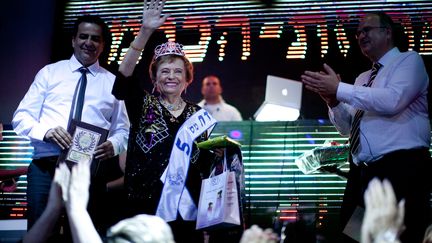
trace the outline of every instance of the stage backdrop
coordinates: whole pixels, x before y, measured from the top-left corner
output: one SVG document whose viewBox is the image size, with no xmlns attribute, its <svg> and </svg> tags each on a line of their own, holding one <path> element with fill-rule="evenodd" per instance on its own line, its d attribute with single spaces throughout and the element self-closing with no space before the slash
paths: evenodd
<svg viewBox="0 0 432 243">
<path fill-rule="evenodd" d="M 251 118 L 264 99 L 265 80 L 268 74 L 295 79 L 299 79 L 305 69 L 319 70 L 324 62 L 333 66 L 341 75 L 345 82 L 352 83 L 355 76 L 369 68 L 370 64 L 361 54 L 357 45 L 354 34 L 358 21 L 365 13 L 380 10 L 387 11 L 402 28 L 403 35 L 399 39 L 403 50 L 417 50 L 422 56 L 430 74 L 432 67 L 431 53 L 432 37 L 430 30 L 432 19 L 432 3 L 426 0 L 410 1 L 399 0 L 395 1 L 372 0 L 364 1 L 302 1 L 284 0 L 272 1 L 268 0 L 226 1 L 202 0 L 172 1 L 166 3 L 165 12 L 173 15 L 159 32 L 154 35 L 143 54 L 143 59 L 138 66 L 137 71 L 145 84 L 149 85 L 147 69 L 155 45 L 170 39 L 178 41 L 184 44 L 189 57 L 195 61 L 195 81 L 190 87 L 186 96 L 192 101 L 200 101 L 200 83 L 203 77 L 208 74 L 220 75 L 224 88 L 224 96 L 226 100 L 239 108 L 245 119 Z M 108 48 L 110 53 L 102 60 L 109 62 L 112 68 L 116 68 L 138 28 L 142 9 L 142 1 L 111 0 L 107 1 L 60 1 L 15 1 L 2 3 L 1 14 L 1 42 L 3 56 L 0 74 L 0 123 L 9 124 L 16 107 L 31 83 L 37 71 L 45 64 L 69 57 L 72 53 L 71 42 L 71 24 L 78 16 L 84 14 L 98 14 L 111 26 L 112 43 Z M 304 91 L 302 109 L 302 118 L 318 118 L 327 117 L 326 108 L 318 96 L 308 91 Z"/>
<path fill-rule="evenodd" d="M 146 87 L 151 90 L 147 69 L 155 46 L 168 40 L 178 41 L 184 45 L 188 57 L 195 63 L 195 82 L 188 88 L 186 97 L 195 103 L 201 99 L 200 88 L 202 79 L 205 75 L 214 74 L 220 76 L 224 89 L 223 95 L 226 101 L 238 107 L 245 119 L 250 119 L 264 100 L 266 75 L 274 75 L 299 80 L 304 70 L 320 70 L 323 63 L 328 63 L 341 75 L 344 82 L 353 83 L 355 77 L 361 72 L 370 68 L 371 64 L 360 52 L 354 35 L 360 18 L 366 13 L 381 10 L 388 12 L 400 27 L 400 32 L 397 38 L 399 46 L 404 50 L 416 50 L 423 56 L 430 74 L 432 69 L 432 36 L 430 29 L 432 18 L 432 3 L 428 1 L 380 1 L 376 0 L 362 1 L 296 1 L 292 0 L 266 1 L 249 0 L 243 1 L 187 0 L 189 1 L 167 1 L 164 12 L 172 15 L 167 22 L 153 37 L 144 51 L 137 71 Z M 106 60 L 114 69 L 120 63 L 140 25 L 143 1 L 118 1 L 68 1 L 65 5 L 60 33 L 67 33 L 76 17 L 83 14 L 98 14 L 110 25 L 112 40 Z M 327 110 L 322 100 L 315 94 L 304 90 L 301 118 L 327 118 Z M 58 45 L 53 53 L 64 58 L 70 58 L 70 50 Z"/>
</svg>

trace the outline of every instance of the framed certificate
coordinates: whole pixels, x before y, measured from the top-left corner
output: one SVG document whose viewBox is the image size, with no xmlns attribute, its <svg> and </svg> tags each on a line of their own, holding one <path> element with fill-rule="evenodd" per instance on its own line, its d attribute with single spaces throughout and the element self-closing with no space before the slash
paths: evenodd
<svg viewBox="0 0 432 243">
<path fill-rule="evenodd" d="M 95 150 L 97 146 L 106 141 L 108 134 L 108 130 L 95 126 L 91 124 L 76 120 L 72 120 L 68 130 L 72 137 L 72 144 L 70 148 L 62 151 L 59 157 L 58 163 L 65 161 L 70 168 L 77 163 L 91 163 L 93 160 L 93 155 Z"/>
</svg>

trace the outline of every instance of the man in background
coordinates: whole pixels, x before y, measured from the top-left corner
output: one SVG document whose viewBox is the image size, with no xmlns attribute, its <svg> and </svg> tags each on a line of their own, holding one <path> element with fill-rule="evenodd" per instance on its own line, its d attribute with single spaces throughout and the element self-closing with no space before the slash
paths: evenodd
<svg viewBox="0 0 432 243">
<path fill-rule="evenodd" d="M 202 82 L 202 87 L 201 92 L 204 99 L 197 104 L 206 110 L 218 121 L 242 121 L 242 117 L 240 113 L 234 106 L 227 104 L 221 96 L 222 92 L 222 87 L 220 81 L 218 77 L 214 75 L 209 75 L 204 78 Z"/>
</svg>

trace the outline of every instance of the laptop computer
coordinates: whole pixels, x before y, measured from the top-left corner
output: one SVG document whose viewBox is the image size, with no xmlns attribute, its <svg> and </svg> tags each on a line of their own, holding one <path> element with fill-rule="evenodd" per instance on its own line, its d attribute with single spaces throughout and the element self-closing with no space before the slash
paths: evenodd
<svg viewBox="0 0 432 243">
<path fill-rule="evenodd" d="M 301 106 L 302 94 L 302 82 L 290 79 L 270 75 L 267 76 L 266 86 L 265 101 L 260 107 L 254 115 L 254 118 L 257 120 L 267 121 L 274 120 L 297 120 Z M 280 112 L 268 111 L 264 111 L 269 106 L 275 108 L 279 107 L 287 109 L 287 111 L 280 110 Z M 286 117 L 289 115 L 284 113 L 291 111 L 298 113 L 296 118 Z M 280 118 L 270 118 L 274 115 L 281 115 Z M 263 118 L 263 111 L 265 115 Z M 281 113 L 279 114 L 273 114 L 275 113 Z M 295 114 L 291 115 L 295 117 Z"/>
</svg>

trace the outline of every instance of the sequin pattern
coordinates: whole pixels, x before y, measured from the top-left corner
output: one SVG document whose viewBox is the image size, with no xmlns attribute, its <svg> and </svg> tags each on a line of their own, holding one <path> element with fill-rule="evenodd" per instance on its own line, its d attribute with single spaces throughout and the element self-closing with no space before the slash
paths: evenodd
<svg viewBox="0 0 432 243">
<path fill-rule="evenodd" d="M 137 127 L 130 132 L 134 133 L 131 137 L 135 137 L 135 142 L 130 141 L 128 149 L 128 155 L 125 176 L 125 184 L 129 199 L 134 200 L 148 200 L 157 202 L 162 190 L 163 184 L 159 179 L 169 162 L 171 151 L 177 131 L 185 121 L 199 109 L 196 105 L 186 102 L 186 107 L 182 114 L 178 117 L 173 117 L 169 111 L 159 103 L 157 97 L 148 94 L 143 97 L 143 102 L 140 106 L 136 108 L 136 112 L 140 112 L 140 118 L 136 122 Z M 200 151 L 194 146 L 190 160 L 191 164 L 187 182 L 190 180 L 195 184 L 200 184 L 201 177 L 198 163 L 200 156 Z M 201 141 L 207 138 L 204 133 L 195 141 Z M 154 207 L 155 205 L 149 206 Z"/>
<path fill-rule="evenodd" d="M 137 135 L 136 141 L 138 146 L 146 153 L 153 147 L 158 143 L 162 142 L 166 138 L 168 137 L 168 128 L 166 123 L 162 115 L 162 108 L 159 102 L 156 101 L 153 96 L 148 95 L 144 99 L 143 110 L 142 114 L 144 114 L 140 120 L 140 130 Z"/>
</svg>

